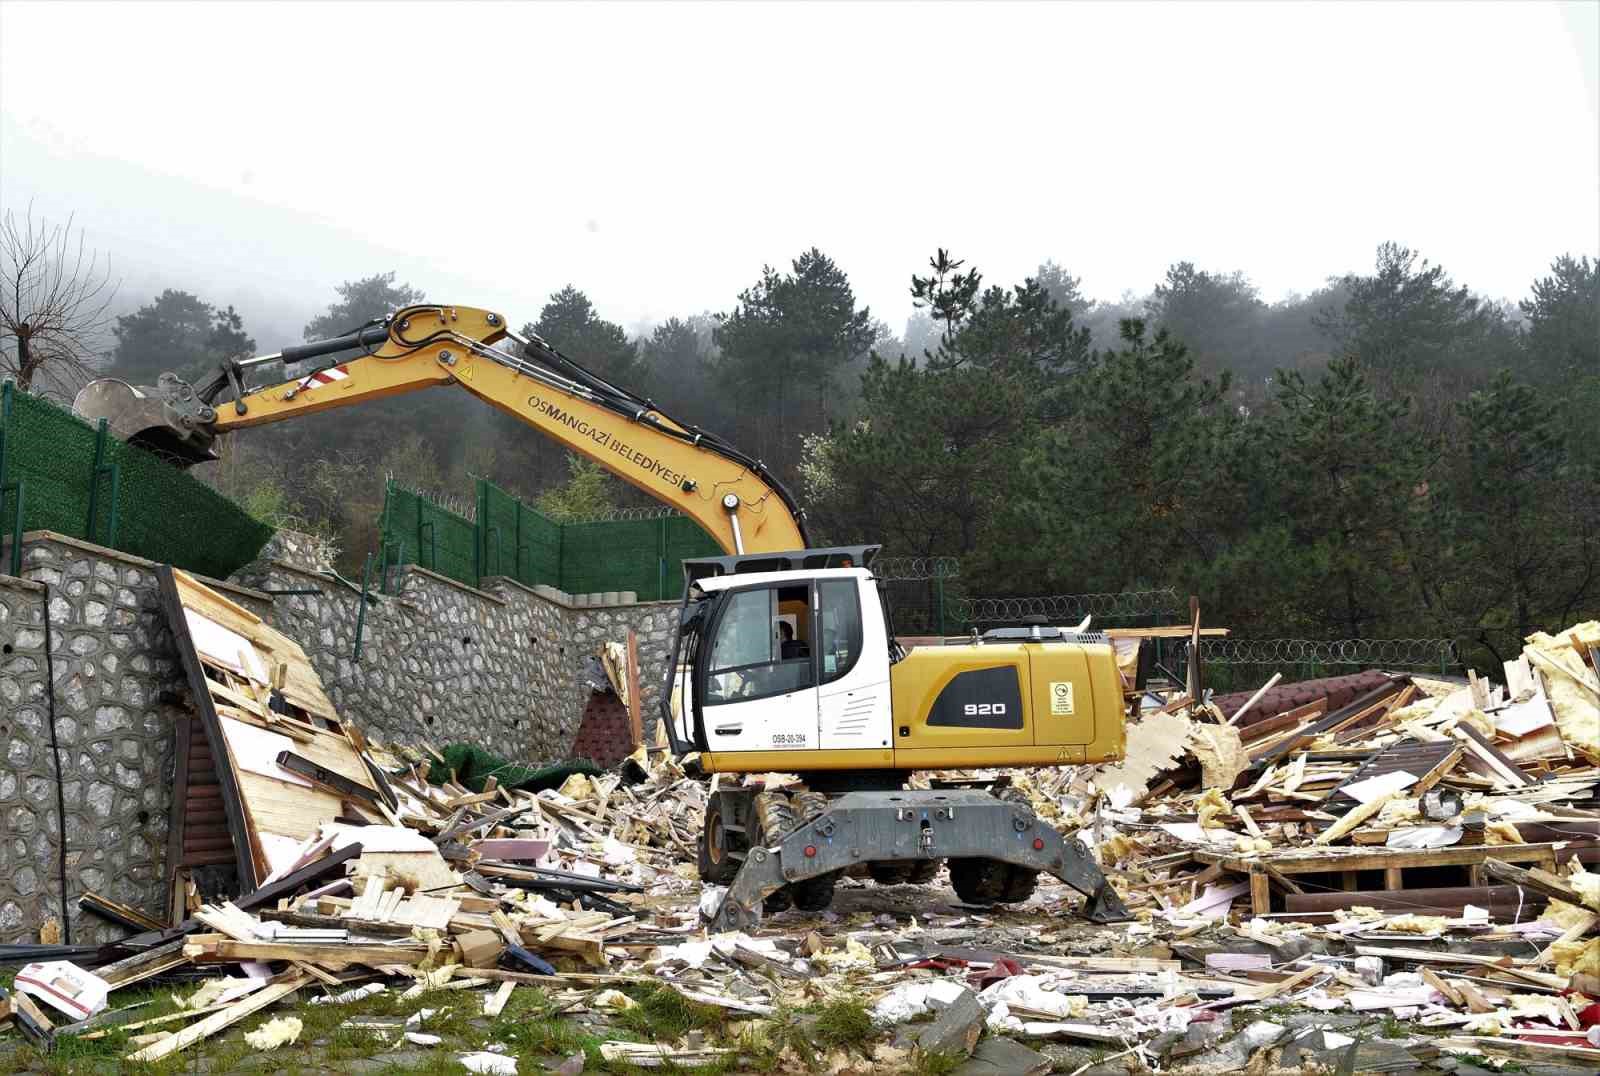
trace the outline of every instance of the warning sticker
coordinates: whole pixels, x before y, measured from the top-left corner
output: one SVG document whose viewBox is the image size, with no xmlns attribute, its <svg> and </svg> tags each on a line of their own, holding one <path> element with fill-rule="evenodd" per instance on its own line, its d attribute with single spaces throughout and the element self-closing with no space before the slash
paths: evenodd
<svg viewBox="0 0 1600 1076">
<path fill-rule="evenodd" d="M 1050 711 L 1052 715 L 1074 715 L 1074 704 L 1073 683 L 1069 681 L 1050 682 Z"/>
</svg>

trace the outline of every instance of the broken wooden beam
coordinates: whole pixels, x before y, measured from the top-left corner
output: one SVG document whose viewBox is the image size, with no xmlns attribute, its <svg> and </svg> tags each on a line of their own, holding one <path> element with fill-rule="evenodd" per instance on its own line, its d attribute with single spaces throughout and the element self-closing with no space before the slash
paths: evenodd
<svg viewBox="0 0 1600 1076">
<path fill-rule="evenodd" d="M 164 930 L 169 924 L 130 906 L 112 900 L 89 890 L 79 897 L 79 905 L 81 909 L 92 912 L 117 924 L 136 931 Z"/>
<path fill-rule="evenodd" d="M 286 750 L 276 755 L 276 761 L 279 766 L 342 798 L 352 800 L 376 812 L 382 813 L 379 793 L 337 772 L 322 766 L 304 757 Z"/>
<path fill-rule="evenodd" d="M 1583 907 L 1596 907 L 1556 876 L 1541 870 L 1527 870 L 1495 858 L 1484 858 L 1483 869 L 1489 876 L 1502 881 L 1541 893 L 1548 897 Z"/>
</svg>

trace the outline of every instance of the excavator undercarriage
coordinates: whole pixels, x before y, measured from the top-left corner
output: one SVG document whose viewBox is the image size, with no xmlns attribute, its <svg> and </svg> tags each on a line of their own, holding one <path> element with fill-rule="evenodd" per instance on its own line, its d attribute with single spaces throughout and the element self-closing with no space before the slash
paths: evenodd
<svg viewBox="0 0 1600 1076">
<path fill-rule="evenodd" d="M 963 904 L 1021 903 L 1032 895 L 1040 871 L 1055 876 L 1088 898 L 1083 915 L 1095 922 L 1128 919 L 1128 912 L 1085 846 L 1077 839 L 1067 840 L 1035 814 L 1022 796 L 1010 788 L 997 795 L 978 790 L 917 790 L 850 792 L 831 800 L 817 792 L 740 788 L 713 792 L 700 849 L 701 877 L 730 887 L 711 925 L 718 930 L 750 929 L 766 914 L 794 906 L 806 911 L 818 911 L 830 904 L 836 880 L 848 874 L 865 873 L 881 884 L 930 881 L 943 860 L 948 863 L 953 888 Z"/>
</svg>

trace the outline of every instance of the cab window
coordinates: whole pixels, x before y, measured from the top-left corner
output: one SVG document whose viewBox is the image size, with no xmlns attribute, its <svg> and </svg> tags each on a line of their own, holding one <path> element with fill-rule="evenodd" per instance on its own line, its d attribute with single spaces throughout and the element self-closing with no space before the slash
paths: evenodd
<svg viewBox="0 0 1600 1076">
<path fill-rule="evenodd" d="M 705 705 L 742 702 L 812 687 L 814 664 L 809 645 L 809 627 L 804 616 L 807 587 L 745 589 L 730 594 L 716 626 L 708 661 Z"/>
<path fill-rule="evenodd" d="M 819 613 L 821 682 L 825 684 L 839 679 L 846 675 L 858 660 L 862 646 L 863 631 L 857 584 L 855 579 L 822 580 L 818 586 L 818 609 Z"/>
</svg>

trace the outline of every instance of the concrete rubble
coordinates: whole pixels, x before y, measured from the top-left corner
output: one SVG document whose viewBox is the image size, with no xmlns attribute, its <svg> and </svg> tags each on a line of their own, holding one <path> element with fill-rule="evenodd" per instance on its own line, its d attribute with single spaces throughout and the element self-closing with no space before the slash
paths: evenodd
<svg viewBox="0 0 1600 1076">
<path fill-rule="evenodd" d="M 719 896 L 700 883 L 695 861 L 701 814 L 712 783 L 661 751 L 642 747 L 607 773 L 573 773 L 542 791 L 459 785 L 436 750 L 362 743 L 361 754 L 393 800 L 389 827 L 327 822 L 255 891 L 189 908 L 190 918 L 103 946 L 31 946 L 5 955 L 25 967 L 0 1002 L 0 1048 L 48 1053 L 69 1038 L 120 1037 L 126 1062 L 158 1062 L 236 1027 L 274 1057 L 314 1047 L 288 1007 L 303 1000 L 368 1038 L 372 1058 L 413 1058 L 448 1048 L 466 1072 L 566 1072 L 716 1065 L 723 1071 L 1041 1073 L 1284 1071 L 1473 1073 L 1512 1064 L 1551 1075 L 1600 1071 L 1600 678 L 1594 666 L 1600 623 L 1533 638 L 1499 685 L 1380 675 L 1336 704 L 1283 691 L 1225 701 L 1147 695 L 1131 724 L 1125 765 L 937 775 L 1008 784 L 1025 792 L 1036 814 L 1089 845 L 1135 917 L 1101 926 L 1080 918 L 1081 897 L 1047 878 L 1021 905 L 960 906 L 942 874 L 926 885 L 881 886 L 846 877 L 829 911 L 772 913 L 754 933 L 709 934 L 703 923 Z M 584 1040 L 533 1058 L 495 1037 L 530 1012 L 578 1027 Z M 172 1013 L 119 1004 L 118 991 L 177 980 L 184 1003 Z M 440 1007 L 467 996 L 482 1017 L 469 1051 L 447 1036 Z M 79 1002 L 53 995 L 50 962 L 70 965 Z M 362 867 L 378 847 L 417 861 L 379 873 Z M 778 786 L 795 778 L 771 773 L 743 779 Z"/>
</svg>

